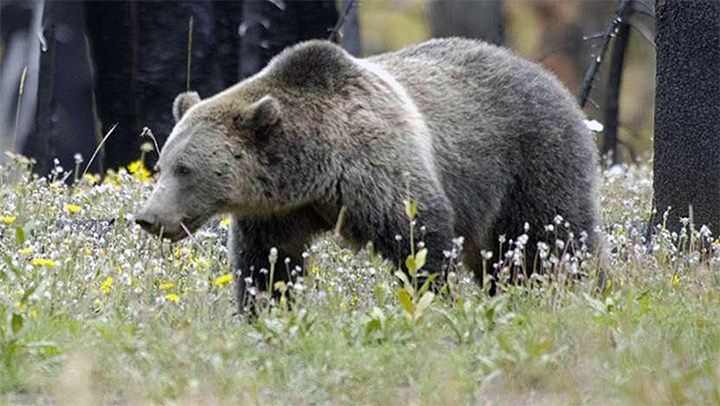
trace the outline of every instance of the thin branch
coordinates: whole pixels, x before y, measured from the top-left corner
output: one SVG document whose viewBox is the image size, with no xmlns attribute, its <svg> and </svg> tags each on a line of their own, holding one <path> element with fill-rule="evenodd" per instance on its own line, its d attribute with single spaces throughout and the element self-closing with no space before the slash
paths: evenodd
<svg viewBox="0 0 720 406">
<path fill-rule="evenodd" d="M 566 44 L 562 46 L 554 48 L 546 52 L 541 56 L 539 58 L 535 58 L 534 61 L 539 63 L 543 61 L 549 57 L 555 54 L 562 52 L 571 48 L 575 45 L 571 43 L 570 44 Z M 588 36 L 583 36 L 581 41 L 590 41 L 602 38 L 603 33 L 598 33 Z"/>
<path fill-rule="evenodd" d="M 97 147 L 94 152 L 87 164 L 85 169 L 83 172 L 82 176 L 85 177 L 84 176 L 88 171 L 92 163 L 103 146 L 104 144 L 110 136 L 114 131 L 118 125 L 118 123 L 115 123 L 106 134 Z"/>
<path fill-rule="evenodd" d="M 13 152 L 22 150 L 17 144 L 18 142 L 18 130 L 20 122 L 20 116 L 24 91 L 25 82 L 27 70 L 27 65 L 23 69 L 21 76 L 18 94 L 18 98 L 17 102 L 15 119 L 13 140 L 11 145 L 11 149 Z"/>
<path fill-rule="evenodd" d="M 332 30 L 328 38 L 329 41 L 336 41 L 340 30 L 344 24 L 350 12 L 355 5 L 357 0 L 349 0 L 345 8 L 342 13 L 339 17 L 337 22 L 335 26 Z"/>
<path fill-rule="evenodd" d="M 581 108 L 585 106 L 596 75 L 603 60 L 606 51 L 611 40 L 615 35 L 619 26 L 628 15 L 631 10 L 633 0 L 619 0 L 615 10 L 614 15 L 612 20 L 604 32 L 600 49 L 598 50 L 584 76 L 578 97 L 578 102 Z"/>
<path fill-rule="evenodd" d="M 341 235 L 341 230 L 345 219 L 346 211 L 346 206 L 343 205 L 341 208 L 337 218 L 336 224 L 334 228 L 334 238 L 339 239 Z"/>
<path fill-rule="evenodd" d="M 593 99 L 589 97 L 588 96 L 587 103 L 588 103 L 593 107 L 598 110 L 601 110 L 601 108 L 599 104 Z"/>
<path fill-rule="evenodd" d="M 144 127 L 140 136 L 142 138 L 146 136 L 150 138 L 151 138 L 155 147 L 155 150 L 159 157 L 160 151 L 160 149 L 157 141 L 152 132 L 148 127 Z"/>
<path fill-rule="evenodd" d="M 180 225 L 183 230 L 187 235 L 193 242 L 193 243 L 200 252 L 205 256 L 205 252 L 202 246 L 197 240 L 193 234 L 190 231 L 186 225 L 182 222 L 180 222 Z"/>
<path fill-rule="evenodd" d="M 192 14 L 189 19 L 188 25 L 187 46 L 187 62 L 186 85 L 186 91 L 190 91 L 191 66 L 192 50 L 192 46 L 193 24 L 194 20 Z"/>
</svg>

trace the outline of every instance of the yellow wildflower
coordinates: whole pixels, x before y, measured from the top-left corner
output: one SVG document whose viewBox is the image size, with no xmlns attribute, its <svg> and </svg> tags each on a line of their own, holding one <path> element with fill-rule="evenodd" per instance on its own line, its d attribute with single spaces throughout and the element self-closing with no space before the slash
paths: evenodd
<svg viewBox="0 0 720 406">
<path fill-rule="evenodd" d="M 108 170 L 105 177 L 103 181 L 105 185 L 106 184 L 111 185 L 118 187 L 122 185 L 119 174 L 113 170 Z"/>
<path fill-rule="evenodd" d="M 33 265 L 38 266 L 46 266 L 50 268 L 54 268 L 56 263 L 52 260 L 41 258 L 33 258 L 31 262 Z"/>
<path fill-rule="evenodd" d="M 37 318 L 38 316 L 38 312 L 35 310 L 31 310 L 28 314 L 29 317 L 33 318 Z"/>
<path fill-rule="evenodd" d="M 99 182 L 101 178 L 99 175 L 95 174 L 87 174 L 87 173 L 83 175 L 83 179 L 87 180 L 89 182 L 94 184 L 99 183 Z"/>
<path fill-rule="evenodd" d="M 169 290 L 173 288 L 175 286 L 174 283 L 166 283 L 159 285 L 159 289 L 162 290 Z"/>
<path fill-rule="evenodd" d="M 107 293 L 105 294 L 109 293 L 113 284 L 113 278 L 112 276 L 108 276 L 101 284 L 100 288 L 102 292 Z"/>
<path fill-rule="evenodd" d="M 197 262 L 198 266 L 201 270 L 205 270 L 209 268 L 211 264 L 211 262 L 206 259 L 202 259 L 198 261 Z"/>
<path fill-rule="evenodd" d="M 65 204 L 64 206 L 65 210 L 69 211 L 71 213 L 75 213 L 79 212 L 82 208 L 81 206 L 69 204 Z"/>
<path fill-rule="evenodd" d="M 680 279 L 678 275 L 677 274 L 673 274 L 670 279 L 671 285 L 674 286 L 678 285 L 680 281 Z"/>
<path fill-rule="evenodd" d="M 151 173 L 145 166 L 142 160 L 138 160 L 130 163 L 127 167 L 128 172 L 134 175 L 138 179 L 142 181 L 146 180 L 150 177 Z"/>
<path fill-rule="evenodd" d="M 26 248 L 19 250 L 19 253 L 22 255 L 28 255 L 34 252 L 33 248 L 29 247 L 27 248 Z"/>
<path fill-rule="evenodd" d="M 171 302 L 179 302 L 180 298 L 178 295 L 174 294 L 171 293 L 164 296 L 165 299 Z"/>
<path fill-rule="evenodd" d="M 226 218 L 220 221 L 220 225 L 225 226 L 226 226 L 230 225 L 231 221 L 231 219 L 230 218 Z"/>
<path fill-rule="evenodd" d="M 213 283 L 215 285 L 219 287 L 221 287 L 226 284 L 232 280 L 232 275 L 230 274 L 226 274 L 215 279 Z"/>
<path fill-rule="evenodd" d="M 17 217 L 15 216 L 2 216 L 0 219 L 3 223 L 9 225 L 9 224 L 13 224 L 17 219 Z"/>
</svg>

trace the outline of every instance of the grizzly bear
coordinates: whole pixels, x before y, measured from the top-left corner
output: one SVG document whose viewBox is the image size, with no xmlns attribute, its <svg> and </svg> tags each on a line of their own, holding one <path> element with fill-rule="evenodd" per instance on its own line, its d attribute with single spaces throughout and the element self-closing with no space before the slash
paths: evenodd
<svg viewBox="0 0 720 406">
<path fill-rule="evenodd" d="M 499 254 L 498 235 L 512 237 L 527 234 L 527 256 L 532 259 L 537 242 L 546 235 L 544 227 L 560 214 L 576 233 L 588 232 L 588 244 L 593 244 L 599 220 L 596 191 L 598 157 L 594 142 L 574 99 L 552 74 L 504 49 L 475 40 L 454 38 L 433 40 L 393 52 L 364 59 L 354 58 L 334 43 L 311 40 L 286 49 L 257 74 L 204 101 L 194 92 L 179 94 L 172 109 L 177 122 L 159 157 L 157 185 L 136 221 L 146 230 L 178 241 L 220 212 L 232 214 L 229 248 L 240 309 L 246 302 L 246 278 L 264 290 L 269 249 L 276 246 L 280 260 L 288 257 L 297 265 L 312 236 L 333 229 L 342 209 L 341 236 L 352 245 L 360 247 L 369 242 L 388 259 L 400 262 L 409 254 L 409 221 L 403 206 L 408 197 L 418 202 L 418 221 L 424 232 L 415 234 L 428 250 L 425 270 L 440 273 L 453 237 L 464 236 L 463 262 L 477 274 L 482 266 L 481 249 Z"/>
</svg>

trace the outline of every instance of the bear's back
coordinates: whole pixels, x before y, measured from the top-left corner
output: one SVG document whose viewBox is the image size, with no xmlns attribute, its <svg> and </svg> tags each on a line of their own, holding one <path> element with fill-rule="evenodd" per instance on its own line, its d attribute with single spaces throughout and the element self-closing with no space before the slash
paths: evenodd
<svg viewBox="0 0 720 406">
<path fill-rule="evenodd" d="M 496 130 L 507 136 L 519 135 L 527 132 L 526 121 L 543 124 L 549 118 L 558 119 L 556 126 L 573 125 L 582 120 L 583 116 L 567 89 L 551 74 L 536 64 L 520 57 L 508 50 L 477 40 L 457 38 L 433 40 L 393 52 L 368 58 L 389 72 L 398 82 L 402 84 L 425 116 L 430 126 L 446 125 L 457 117 L 463 117 L 465 124 L 479 118 L 487 130 Z M 434 136 L 441 137 L 449 130 L 445 128 Z"/>
<path fill-rule="evenodd" d="M 497 225 L 510 222 L 511 216 L 527 216 L 526 220 L 532 223 L 548 222 L 550 213 L 565 213 L 574 223 L 587 228 L 593 224 L 596 213 L 592 203 L 597 155 L 594 142 L 583 122 L 584 116 L 571 95 L 553 75 L 534 63 L 521 58 L 509 51 L 477 40 L 452 38 L 434 40 L 367 59 L 382 67 L 402 85 L 421 113 L 430 132 L 442 184 L 457 213 L 463 213 L 458 220 L 458 233 L 471 236 L 475 228 L 489 229 L 488 218 Z M 504 229 L 496 231 L 513 233 L 519 230 Z"/>
</svg>

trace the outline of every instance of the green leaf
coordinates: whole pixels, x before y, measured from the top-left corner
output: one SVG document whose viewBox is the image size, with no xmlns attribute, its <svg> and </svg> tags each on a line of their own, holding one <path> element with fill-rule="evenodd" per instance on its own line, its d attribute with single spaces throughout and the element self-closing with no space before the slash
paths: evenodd
<svg viewBox="0 0 720 406">
<path fill-rule="evenodd" d="M 376 319 L 371 319 L 366 325 L 366 334 L 368 334 L 375 330 L 380 330 L 381 328 L 381 324 L 380 320 Z"/>
<path fill-rule="evenodd" d="M 428 291 L 432 282 L 438 277 L 438 274 L 430 274 L 428 276 L 418 292 L 420 294 L 422 294 Z M 447 287 L 447 285 L 444 286 Z"/>
<path fill-rule="evenodd" d="M 412 317 L 414 308 L 415 307 L 412 301 L 412 297 L 408 291 L 402 288 L 398 290 L 398 297 L 401 304 L 405 312 L 408 317 Z"/>
<path fill-rule="evenodd" d="M 408 274 L 412 277 L 414 278 L 416 276 L 416 272 L 417 270 L 415 258 L 411 256 L 408 256 L 405 262 L 406 268 L 408 270 Z"/>
<path fill-rule="evenodd" d="M 15 227 L 16 235 L 17 242 L 19 246 L 22 246 L 24 244 L 25 240 L 25 236 L 24 231 L 22 227 L 18 225 L 18 226 Z"/>
<path fill-rule="evenodd" d="M 15 313 L 13 313 L 11 323 L 12 334 L 16 334 L 22 329 L 24 321 L 23 317 L 19 314 Z"/>
<path fill-rule="evenodd" d="M 428 252 L 426 248 L 422 249 L 416 253 L 415 258 L 415 262 L 416 270 L 418 270 L 422 269 L 426 262 L 427 254 Z"/>
<path fill-rule="evenodd" d="M 405 213 L 408 218 L 409 219 L 413 221 L 417 214 L 417 208 L 418 204 L 416 200 L 410 201 L 406 199 L 404 202 L 405 204 Z"/>
</svg>

